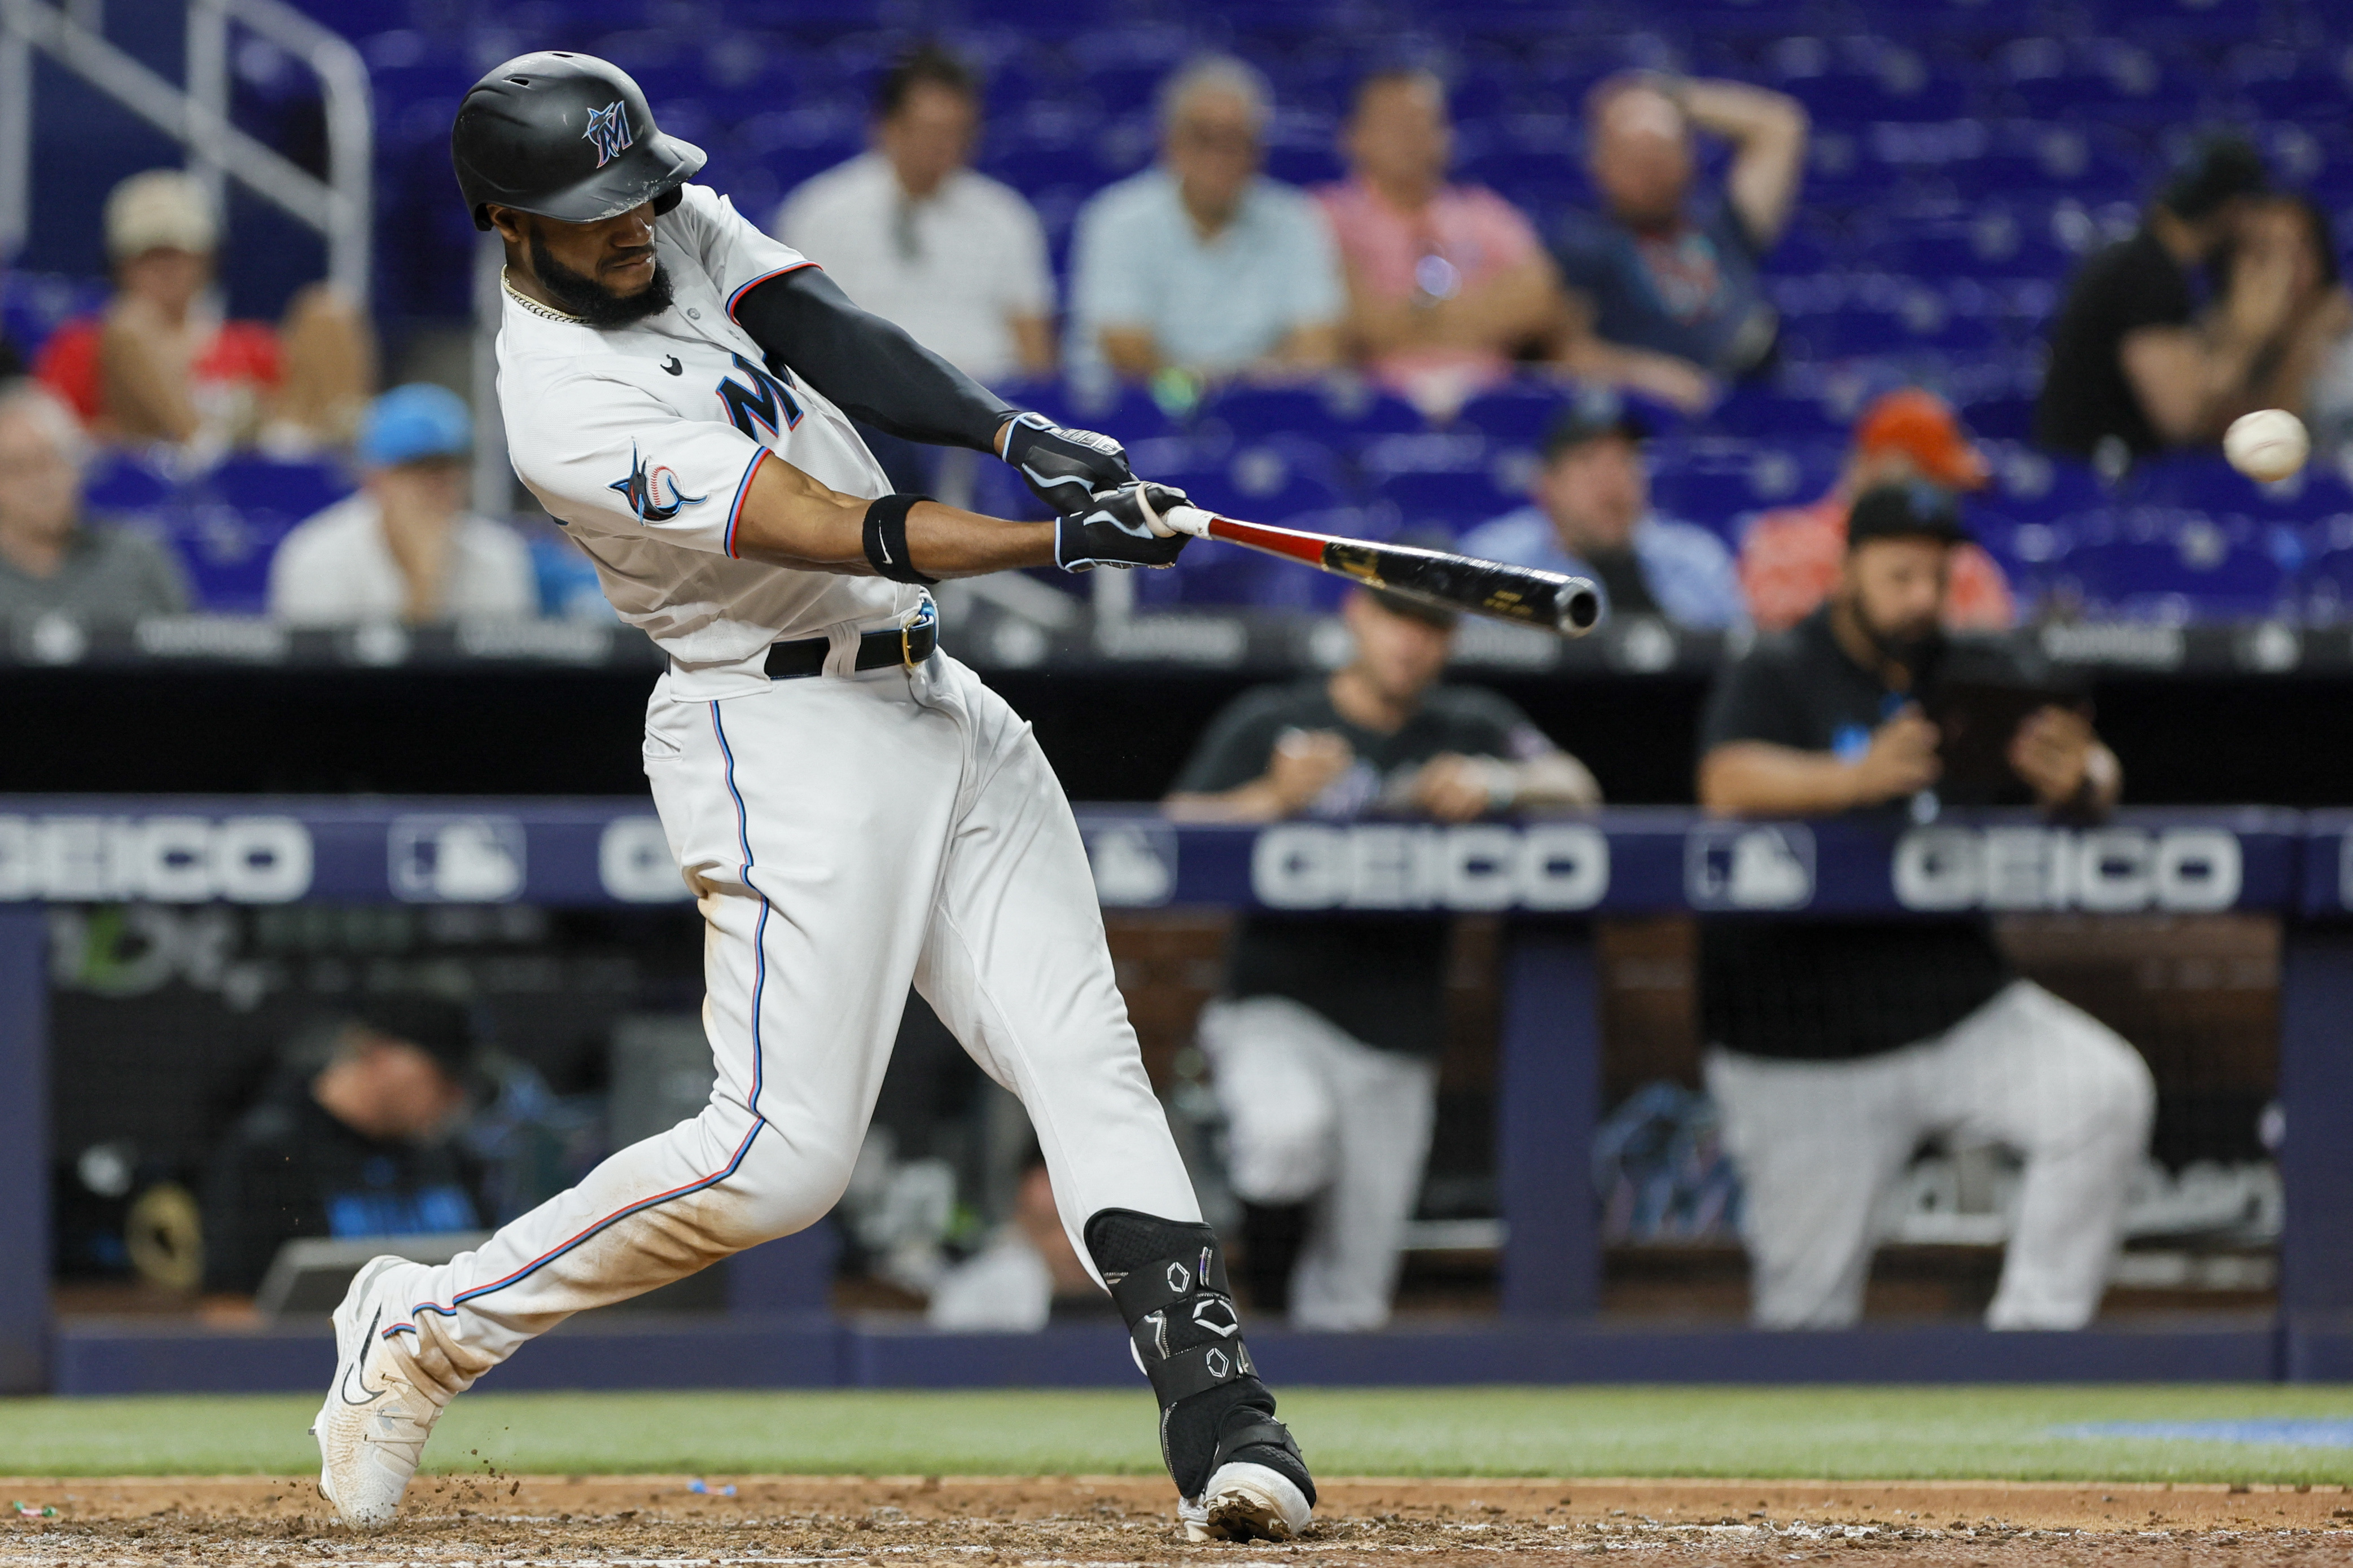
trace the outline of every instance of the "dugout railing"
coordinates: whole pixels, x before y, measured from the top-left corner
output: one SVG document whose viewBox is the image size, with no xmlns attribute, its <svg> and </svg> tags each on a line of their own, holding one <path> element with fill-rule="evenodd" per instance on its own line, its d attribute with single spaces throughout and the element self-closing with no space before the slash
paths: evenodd
<svg viewBox="0 0 2353 1568">
<path fill-rule="evenodd" d="M 2096 828 L 2055 827 L 2026 815 L 1953 814 L 1928 825 L 1726 822 L 1677 810 L 1616 810 L 1591 817 L 1448 826 L 1377 822 L 1180 827 L 1146 808 L 1084 807 L 1078 814 L 1107 912 L 1192 908 L 1476 912 L 1504 920 L 1494 1143 L 1503 1230 L 1498 1318 L 1354 1337 L 1252 1329 L 1260 1358 L 1278 1379 L 1334 1383 L 1623 1380 L 2333 1379 L 2353 1378 L 2353 813 L 2132 810 Z M 2070 1334 L 1994 1334 L 1958 1322 L 1774 1335 L 1733 1328 L 1648 1329 L 1600 1321 L 1601 1242 L 1588 1150 L 1600 1111 L 1601 1037 L 1592 921 L 1612 917 L 1714 911 L 1903 918 L 1966 910 L 2264 914 L 2282 921 L 2278 1156 L 2285 1196 L 2276 1319 L 2265 1323 L 2180 1317 Z M 50 1307 L 46 910 L 47 903 L 496 904 L 593 909 L 685 902 L 658 822 L 642 804 L 624 800 L 3 798 L 0 802 L 0 1389 L 307 1388 L 332 1360 L 322 1331 L 54 1321 Z M 1055 1328 L 1037 1335 L 955 1335 L 825 1317 L 822 1258 L 787 1239 L 750 1254 L 768 1309 L 711 1321 L 584 1319 L 501 1373 L 505 1386 L 1101 1383 L 1132 1375 L 1115 1328 Z"/>
</svg>

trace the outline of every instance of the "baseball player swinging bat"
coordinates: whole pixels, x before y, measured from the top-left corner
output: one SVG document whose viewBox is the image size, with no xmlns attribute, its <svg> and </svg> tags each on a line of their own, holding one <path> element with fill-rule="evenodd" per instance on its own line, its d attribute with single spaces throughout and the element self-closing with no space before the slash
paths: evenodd
<svg viewBox="0 0 2353 1568">
<path fill-rule="evenodd" d="M 1597 626 L 1600 613 L 1599 595 L 1590 581 L 1453 553 L 1279 528 L 1226 518 L 1192 506 L 1177 506 L 1166 512 L 1161 521 L 1182 533 L 1227 541 L 1442 607 L 1541 627 L 1565 637 L 1583 637 Z"/>
</svg>

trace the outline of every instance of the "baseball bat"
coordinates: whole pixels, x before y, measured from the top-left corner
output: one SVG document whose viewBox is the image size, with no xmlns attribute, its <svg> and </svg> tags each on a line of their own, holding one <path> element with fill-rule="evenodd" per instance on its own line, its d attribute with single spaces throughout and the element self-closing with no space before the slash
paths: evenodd
<svg viewBox="0 0 2353 1568">
<path fill-rule="evenodd" d="M 1172 507 L 1161 521 L 1185 533 L 1223 541 L 1296 562 L 1444 609 L 1540 627 L 1567 638 L 1591 632 L 1600 617 L 1599 599 L 1593 584 L 1585 579 L 1441 552 L 1273 527 L 1223 517 L 1193 506 Z"/>
</svg>

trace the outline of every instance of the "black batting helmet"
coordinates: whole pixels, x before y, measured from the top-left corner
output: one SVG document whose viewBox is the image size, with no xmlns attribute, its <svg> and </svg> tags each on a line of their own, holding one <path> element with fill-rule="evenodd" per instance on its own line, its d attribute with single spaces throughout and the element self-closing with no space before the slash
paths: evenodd
<svg viewBox="0 0 2353 1568">
<path fill-rule="evenodd" d="M 649 200 L 660 213 L 678 205 L 681 188 L 707 161 L 702 149 L 659 132 L 641 89 L 625 71 L 600 58 L 573 52 L 543 51 L 512 58 L 482 77 L 462 100 L 453 127 L 450 148 L 457 178 L 478 230 L 491 228 L 485 208 L 492 204 L 568 222 L 591 222 L 617 216 Z"/>
</svg>

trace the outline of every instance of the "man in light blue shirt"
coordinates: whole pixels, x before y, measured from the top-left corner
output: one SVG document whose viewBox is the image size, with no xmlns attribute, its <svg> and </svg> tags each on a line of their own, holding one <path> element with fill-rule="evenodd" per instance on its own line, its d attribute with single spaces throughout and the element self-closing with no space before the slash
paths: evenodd
<svg viewBox="0 0 2353 1568">
<path fill-rule="evenodd" d="M 1151 379 L 1172 371 L 1198 383 L 1245 374 L 1309 374 L 1337 364 L 1345 294 L 1335 247 L 1318 210 L 1304 194 L 1261 175 L 1261 139 L 1270 107 L 1263 78 L 1242 61 L 1213 56 L 1186 67 L 1161 92 L 1162 163 L 1098 194 L 1079 215 L 1074 238 L 1068 363 L 1080 377 Z"/>
<path fill-rule="evenodd" d="M 1718 630 L 1743 623 L 1747 616 L 1733 559 L 1724 542 L 1704 527 L 1657 516 L 1651 509 L 1648 474 L 1639 445 L 1646 430 L 1613 395 L 1603 393 L 1581 400 L 1560 417 L 1547 436 L 1544 463 L 1532 486 L 1534 503 L 1475 528 L 1461 541 L 1461 551 L 1472 556 L 1590 578 L 1614 616 L 1655 616 L 1689 629 Z"/>
</svg>

